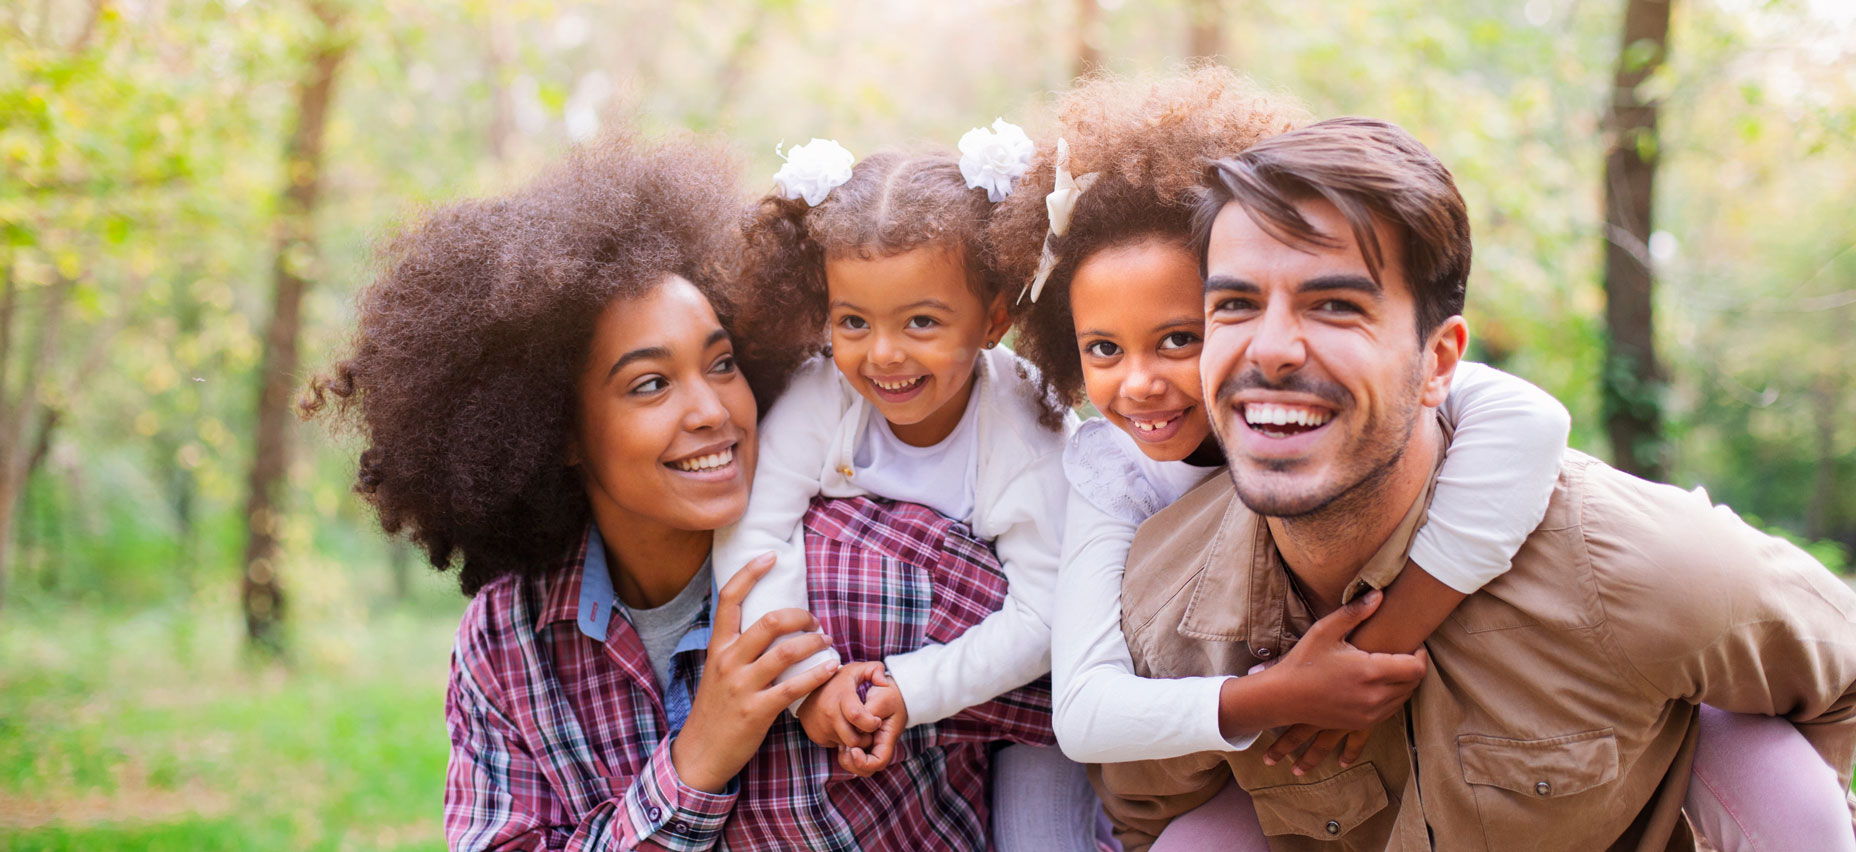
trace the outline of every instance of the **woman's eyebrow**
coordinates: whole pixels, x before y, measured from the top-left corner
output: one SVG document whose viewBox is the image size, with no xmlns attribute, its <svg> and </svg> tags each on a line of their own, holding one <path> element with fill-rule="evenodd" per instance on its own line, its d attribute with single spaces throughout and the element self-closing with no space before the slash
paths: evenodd
<svg viewBox="0 0 1856 852">
<path fill-rule="evenodd" d="M 606 379 L 608 381 L 629 363 L 644 359 L 667 359 L 672 355 L 667 347 L 655 346 L 632 350 L 620 356 L 609 369 Z M 718 333 L 727 334 L 718 330 Z"/>
</svg>

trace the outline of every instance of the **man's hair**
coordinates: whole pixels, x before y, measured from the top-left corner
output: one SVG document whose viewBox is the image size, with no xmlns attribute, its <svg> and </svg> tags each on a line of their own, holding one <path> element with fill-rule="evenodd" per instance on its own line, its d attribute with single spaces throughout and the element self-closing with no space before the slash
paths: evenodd
<svg viewBox="0 0 1856 852">
<path fill-rule="evenodd" d="M 1448 170 L 1420 143 L 1400 127 L 1375 119 L 1348 117 L 1327 120 L 1260 141 L 1237 156 L 1215 161 L 1204 176 L 1207 188 L 1194 217 L 1194 243 L 1203 264 L 1212 224 L 1226 204 L 1239 203 L 1260 229 L 1284 244 L 1335 248 L 1337 240 L 1316 230 L 1295 206 L 1297 202 L 1319 197 L 1334 205 L 1349 224 L 1372 279 L 1380 284 L 1384 255 L 1374 225 L 1377 220 L 1393 227 L 1402 241 L 1404 272 L 1416 302 L 1417 330 L 1421 340 L 1447 318 L 1462 313 L 1471 258 L 1471 238 L 1466 206 Z"/>
</svg>

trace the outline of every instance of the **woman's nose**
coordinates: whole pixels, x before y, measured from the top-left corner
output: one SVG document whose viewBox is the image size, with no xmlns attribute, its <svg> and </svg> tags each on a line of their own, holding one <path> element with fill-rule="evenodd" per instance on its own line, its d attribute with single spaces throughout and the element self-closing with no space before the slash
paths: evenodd
<svg viewBox="0 0 1856 852">
<path fill-rule="evenodd" d="M 688 406 L 685 411 L 683 419 L 684 428 L 689 431 L 695 431 L 711 428 L 718 428 L 727 423 L 730 418 L 730 413 L 717 391 L 706 382 L 698 382 L 692 387 Z"/>
</svg>

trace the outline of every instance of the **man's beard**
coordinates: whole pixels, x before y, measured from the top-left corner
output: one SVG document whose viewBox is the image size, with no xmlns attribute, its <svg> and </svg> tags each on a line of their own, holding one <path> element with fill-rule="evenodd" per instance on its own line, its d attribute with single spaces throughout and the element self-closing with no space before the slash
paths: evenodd
<svg viewBox="0 0 1856 852">
<path fill-rule="evenodd" d="M 1295 371 L 1272 383 L 1254 367 L 1223 382 L 1214 396 L 1219 416 L 1212 418 L 1213 431 L 1231 463 L 1228 470 L 1239 497 L 1250 510 L 1265 517 L 1301 520 L 1365 512 L 1403 456 L 1418 422 L 1421 359 L 1413 358 L 1408 373 L 1407 394 L 1389 416 L 1369 415 L 1353 444 L 1337 451 L 1356 464 L 1339 466 L 1333 482 L 1319 483 L 1305 493 L 1293 493 L 1272 484 L 1275 476 L 1250 477 L 1239 470 L 1240 458 L 1234 455 L 1225 431 L 1227 422 L 1233 430 L 1251 428 L 1229 401 L 1233 395 L 1246 390 L 1269 390 L 1299 393 L 1317 397 L 1335 408 L 1336 414 L 1352 410 L 1353 394 L 1337 384 Z M 1253 462 L 1274 474 L 1285 474 L 1306 460 L 1269 460 Z"/>
</svg>

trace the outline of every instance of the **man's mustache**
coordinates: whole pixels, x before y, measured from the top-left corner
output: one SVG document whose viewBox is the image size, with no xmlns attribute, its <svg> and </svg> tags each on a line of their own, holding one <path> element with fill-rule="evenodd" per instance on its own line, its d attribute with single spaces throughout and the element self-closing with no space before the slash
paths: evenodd
<svg viewBox="0 0 1856 852">
<path fill-rule="evenodd" d="M 1288 373 L 1272 382 L 1257 367 L 1252 367 L 1239 374 L 1229 377 L 1220 384 L 1215 395 L 1215 400 L 1222 405 L 1238 393 L 1250 390 L 1259 390 L 1305 394 L 1316 397 L 1328 403 L 1337 410 L 1350 405 L 1353 400 L 1351 393 L 1338 384 L 1306 375 L 1299 370 Z"/>
</svg>

